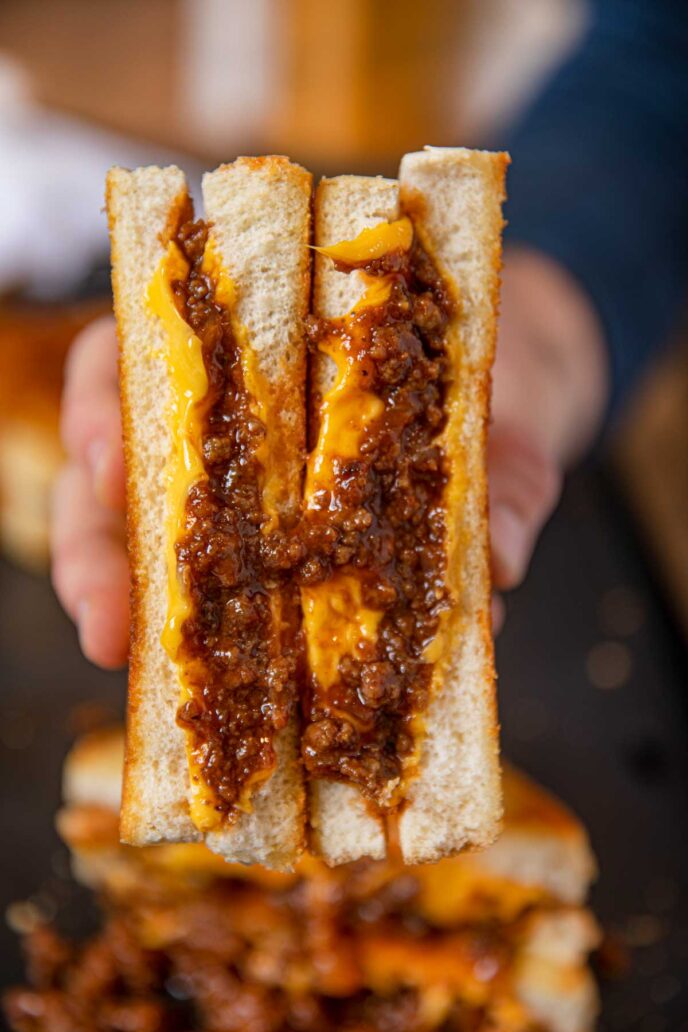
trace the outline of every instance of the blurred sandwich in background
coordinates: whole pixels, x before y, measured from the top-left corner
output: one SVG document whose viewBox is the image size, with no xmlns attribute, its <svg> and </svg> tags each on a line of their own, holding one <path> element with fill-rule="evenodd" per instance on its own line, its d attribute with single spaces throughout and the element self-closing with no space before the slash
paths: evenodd
<svg viewBox="0 0 688 1032">
<path fill-rule="evenodd" d="M 39 926 L 26 938 L 29 986 L 10 991 L 4 1002 L 14 1032 L 71 1029 L 146 1032 L 230 1032 L 325 1032 L 336 1029 L 351 1032 L 588 1032 L 594 1026 L 598 1000 L 587 957 L 600 938 L 596 924 L 584 903 L 596 867 L 586 834 L 577 819 L 557 800 L 512 768 L 505 772 L 506 821 L 503 836 L 490 849 L 429 865 L 405 867 L 395 860 L 361 861 L 332 869 L 306 855 L 293 875 L 226 863 L 200 843 L 129 848 L 118 843 L 118 820 L 123 744 L 120 731 L 100 731 L 79 742 L 65 763 L 64 804 L 57 827 L 71 851 L 75 876 L 98 892 L 104 910 L 101 930 L 83 945 L 71 945 L 48 926 Z"/>
<path fill-rule="evenodd" d="M 66 305 L 39 305 L 4 303 L 0 306 L 0 548 L 18 564 L 37 570 L 45 569 L 48 561 L 48 521 L 51 488 L 62 459 L 59 437 L 59 408 L 64 363 L 68 349 L 74 337 L 83 326 L 110 307 L 104 299 Z"/>
</svg>

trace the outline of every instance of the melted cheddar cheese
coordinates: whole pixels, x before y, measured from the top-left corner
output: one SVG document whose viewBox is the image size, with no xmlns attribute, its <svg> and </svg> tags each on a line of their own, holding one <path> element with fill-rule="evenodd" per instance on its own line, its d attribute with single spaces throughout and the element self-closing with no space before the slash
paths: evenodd
<svg viewBox="0 0 688 1032">
<path fill-rule="evenodd" d="M 184 528 L 186 505 L 191 486 L 206 477 L 202 454 L 202 439 L 208 383 L 200 339 L 179 313 L 172 290 L 172 282 L 185 280 L 189 273 L 189 266 L 179 247 L 171 241 L 146 291 L 147 308 L 161 323 L 165 339 L 165 354 L 171 391 L 168 412 L 168 421 L 171 444 L 169 458 L 165 469 L 166 497 L 165 534 L 168 600 L 167 615 L 161 638 L 162 645 L 176 667 L 180 686 L 180 706 L 193 698 L 198 677 L 194 678 L 195 663 L 179 662 L 183 623 L 191 613 L 191 604 L 177 565 L 176 544 Z M 247 329 L 234 317 L 236 306 L 236 288 L 209 238 L 203 258 L 203 270 L 213 282 L 215 300 L 229 312 L 234 335 L 240 351 L 245 386 L 251 398 L 251 410 L 264 425 L 267 431 L 257 456 L 263 470 L 262 504 L 269 518 L 263 530 L 270 530 L 277 521 L 280 492 L 278 471 L 271 465 L 269 389 L 248 343 Z M 203 778 L 191 734 L 186 733 L 186 750 L 190 779 L 190 817 L 201 832 L 213 831 L 222 823 L 223 818 L 216 808 L 214 794 Z M 257 783 L 269 777 L 271 771 L 259 771 L 245 784 L 237 809 L 251 811 L 251 795 Z M 273 619 L 279 623 L 279 598 L 273 601 Z"/>
<path fill-rule="evenodd" d="M 186 503 L 189 491 L 195 482 L 205 477 L 202 455 L 203 404 L 208 388 L 201 341 L 181 316 L 176 306 L 171 286 L 173 281 L 185 280 L 189 271 L 188 263 L 175 243 L 170 242 L 147 290 L 146 299 L 149 310 L 159 319 L 164 332 L 166 348 L 165 353 L 171 393 L 168 409 L 168 420 L 171 448 L 164 474 L 166 486 L 166 515 L 165 528 L 168 598 L 167 618 L 162 635 L 162 644 L 171 659 L 175 662 L 181 641 L 181 626 L 190 612 L 190 603 L 178 575 L 175 545 L 184 521 Z"/>
<path fill-rule="evenodd" d="M 283 479 L 273 456 L 279 452 L 275 445 L 276 424 L 273 418 L 270 386 L 259 367 L 255 352 L 249 345 L 249 337 L 247 329 L 235 316 L 237 304 L 237 291 L 234 283 L 224 266 L 214 244 L 213 238 L 209 237 L 203 257 L 203 271 L 207 273 L 213 282 L 215 291 L 215 301 L 230 313 L 233 334 L 240 349 L 242 372 L 245 386 L 250 398 L 250 407 L 253 414 L 264 426 L 265 434 L 256 454 L 263 471 L 261 487 L 263 508 L 269 519 L 262 529 L 265 534 L 277 525 L 281 498 L 284 490 Z"/>
<path fill-rule="evenodd" d="M 200 340 L 178 311 L 171 287 L 172 282 L 185 280 L 189 272 L 188 263 L 175 243 L 170 242 L 149 286 L 146 297 L 148 308 L 161 322 L 165 339 L 165 355 L 171 392 L 168 408 L 168 421 L 171 444 L 169 456 L 165 469 L 166 495 L 165 535 L 168 597 L 167 617 L 161 637 L 162 646 L 176 666 L 180 688 L 180 706 L 194 697 L 189 667 L 178 661 L 183 623 L 191 613 L 190 600 L 177 567 L 176 544 L 184 524 L 187 499 L 191 487 L 206 476 L 202 455 L 202 441 L 204 406 L 208 385 Z M 186 749 L 190 780 L 190 814 L 195 825 L 202 831 L 210 830 L 218 823 L 219 815 L 213 806 L 212 794 L 204 781 L 192 747 L 191 735 L 186 734 Z"/>
<path fill-rule="evenodd" d="M 315 247 L 315 250 L 337 262 L 350 266 L 365 265 L 394 251 L 409 251 L 413 238 L 413 226 L 409 218 L 404 217 L 389 223 L 382 222 L 374 226 L 363 229 L 354 239 L 340 242 L 333 245 Z"/>
<path fill-rule="evenodd" d="M 360 580 L 352 574 L 340 572 L 326 582 L 302 588 L 303 617 L 306 636 L 309 668 L 316 673 L 319 683 L 323 688 L 328 689 L 337 681 L 339 660 L 343 655 L 350 655 L 356 658 L 356 653 L 368 642 L 374 642 L 382 613 L 365 606 L 362 601 L 362 590 Z"/>
<path fill-rule="evenodd" d="M 441 928 L 473 919 L 489 918 L 508 923 L 529 907 L 543 902 L 547 894 L 539 886 L 522 884 L 480 868 L 480 860 L 476 863 L 471 855 L 444 859 L 435 864 L 419 865 L 409 869 L 418 882 L 419 890 L 416 906 L 417 910 L 428 922 Z"/>
<path fill-rule="evenodd" d="M 320 348 L 336 365 L 335 381 L 323 398 L 319 410 L 319 431 L 316 444 L 308 459 L 304 497 L 306 509 L 318 509 L 323 492 L 330 490 L 334 482 L 334 466 L 338 460 L 356 457 L 372 423 L 383 415 L 384 405 L 378 395 L 366 388 L 370 371 L 359 358 L 362 336 L 369 331 L 359 316 L 364 309 L 384 304 L 390 296 L 392 276 L 369 276 L 359 273 L 365 288 L 359 300 L 349 313 L 334 323 L 332 331 L 320 344 Z M 382 612 L 363 605 L 361 581 L 356 575 L 339 573 L 322 584 L 301 588 L 309 667 L 321 687 L 326 690 L 336 683 L 340 659 L 347 655 L 355 656 L 368 644 L 374 644 Z M 396 250 L 409 250 L 413 237 L 413 226 L 407 217 L 389 223 L 382 223 L 363 230 L 355 239 L 315 249 L 334 261 L 352 266 L 365 264 Z"/>
</svg>

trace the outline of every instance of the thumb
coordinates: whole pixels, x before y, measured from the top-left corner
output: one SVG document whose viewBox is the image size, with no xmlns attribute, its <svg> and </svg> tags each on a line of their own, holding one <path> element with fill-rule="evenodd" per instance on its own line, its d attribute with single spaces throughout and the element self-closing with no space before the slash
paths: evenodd
<svg viewBox="0 0 688 1032">
<path fill-rule="evenodd" d="M 513 588 L 523 580 L 539 533 L 553 510 L 560 495 L 562 478 L 560 471 L 554 462 L 531 437 L 512 427 L 495 425 L 491 432 L 488 447 L 488 460 L 490 507 L 490 527 L 492 550 L 492 564 L 495 587 L 502 590 Z"/>
</svg>

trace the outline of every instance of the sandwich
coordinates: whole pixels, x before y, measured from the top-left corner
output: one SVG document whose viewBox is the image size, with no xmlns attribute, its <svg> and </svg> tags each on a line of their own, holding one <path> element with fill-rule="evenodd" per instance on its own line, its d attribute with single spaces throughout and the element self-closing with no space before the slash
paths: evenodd
<svg viewBox="0 0 688 1032">
<path fill-rule="evenodd" d="M 596 988 L 587 961 L 600 936 L 595 921 L 584 905 L 595 864 L 585 831 L 575 817 L 557 800 L 512 767 L 504 770 L 505 826 L 499 842 L 480 853 L 466 854 L 429 865 L 404 866 L 399 859 L 363 860 L 333 868 L 305 853 L 292 873 L 228 864 L 201 843 L 132 848 L 119 843 L 117 819 L 123 752 L 122 736 L 116 729 L 92 734 L 75 746 L 65 767 L 64 802 L 57 827 L 70 849 L 75 875 L 99 894 L 103 914 L 100 931 L 79 946 L 66 941 L 48 926 L 38 924 L 26 941 L 32 984 L 10 991 L 4 1003 L 13 1032 L 51 1032 L 59 1028 L 241 1030 L 317 1030 L 447 1032 L 592 1032 L 598 1008 Z"/>
<path fill-rule="evenodd" d="M 110 171 L 107 190 L 119 339 L 132 589 L 132 626 L 127 748 L 121 823 L 123 840 L 135 844 L 202 841 L 227 860 L 291 869 L 306 845 L 332 865 L 397 851 L 407 864 L 433 860 L 494 840 L 501 812 L 490 610 L 485 443 L 496 326 L 506 154 L 432 148 L 403 157 L 398 181 L 350 176 L 321 181 L 313 197 L 310 174 L 282 157 L 242 158 L 203 177 L 204 219 L 194 218 L 184 177 L 177 168 Z"/>
</svg>

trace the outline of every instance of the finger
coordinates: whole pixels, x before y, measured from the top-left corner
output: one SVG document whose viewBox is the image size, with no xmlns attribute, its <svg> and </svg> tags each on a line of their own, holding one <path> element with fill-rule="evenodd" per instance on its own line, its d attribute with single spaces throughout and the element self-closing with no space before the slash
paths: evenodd
<svg viewBox="0 0 688 1032">
<path fill-rule="evenodd" d="M 95 496 L 102 505 L 109 509 L 123 511 L 125 504 L 125 475 L 124 456 L 121 438 L 121 430 L 116 438 L 101 449 L 94 449 L 93 464 L 91 472 L 94 492 Z"/>
<path fill-rule="evenodd" d="M 110 589 L 99 592 L 94 590 L 88 597 L 82 607 L 78 624 L 79 643 L 84 656 L 96 665 L 108 669 L 118 669 L 126 665 L 128 649 L 129 613 L 127 596 L 119 596 L 114 606 Z"/>
<path fill-rule="evenodd" d="M 124 467 L 122 454 L 120 413 L 117 372 L 117 344 L 113 319 L 107 317 L 96 321 L 79 334 L 72 345 L 66 368 L 62 407 L 61 429 L 63 442 L 68 455 L 88 468 L 91 473 L 95 494 L 104 505 L 114 508 L 122 508 L 124 504 Z"/>
<path fill-rule="evenodd" d="M 66 610 L 78 625 L 80 642 L 85 655 L 98 665 L 111 668 L 122 665 L 126 659 L 128 631 L 128 575 L 122 516 L 100 506 L 95 497 L 88 472 L 75 464 L 69 464 L 59 477 L 54 493 L 52 531 L 52 579 L 58 597 Z"/>
<path fill-rule="evenodd" d="M 488 454 L 490 497 L 490 524 L 494 585 L 503 590 L 515 587 L 523 579 L 539 532 L 553 510 L 561 490 L 561 475 L 551 459 L 530 440 L 508 428 L 495 428 L 490 439 Z"/>
<path fill-rule="evenodd" d="M 499 634 L 503 627 L 505 616 L 505 607 L 504 602 L 501 596 L 493 593 L 491 605 L 492 632 L 495 637 Z"/>
</svg>

